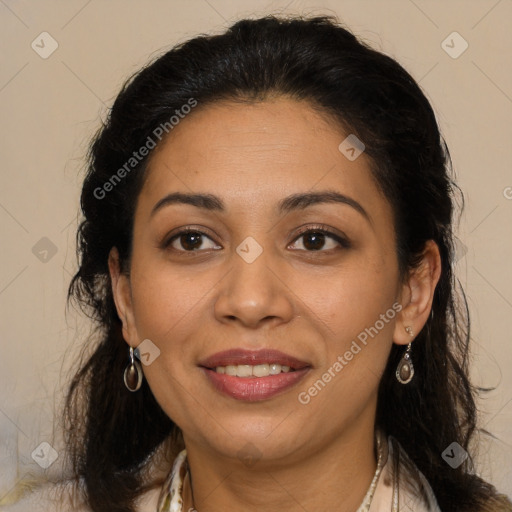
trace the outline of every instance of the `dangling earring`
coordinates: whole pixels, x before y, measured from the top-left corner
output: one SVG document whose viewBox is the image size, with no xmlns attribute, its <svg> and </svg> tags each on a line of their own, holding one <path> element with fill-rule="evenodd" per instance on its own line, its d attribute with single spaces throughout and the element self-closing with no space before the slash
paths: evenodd
<svg viewBox="0 0 512 512">
<path fill-rule="evenodd" d="M 407 348 L 399 363 L 395 374 L 398 381 L 402 384 L 408 384 L 412 379 L 414 375 L 414 368 L 410 354 L 411 350 L 412 343 L 409 343 Z M 414 336 L 412 329 L 409 325 L 405 329 L 411 337 Z"/>
<path fill-rule="evenodd" d="M 130 362 L 126 367 L 124 371 L 124 383 L 127 389 L 132 392 L 139 390 L 142 384 L 143 373 L 141 365 L 134 357 L 134 351 L 132 347 L 130 347 Z"/>
</svg>

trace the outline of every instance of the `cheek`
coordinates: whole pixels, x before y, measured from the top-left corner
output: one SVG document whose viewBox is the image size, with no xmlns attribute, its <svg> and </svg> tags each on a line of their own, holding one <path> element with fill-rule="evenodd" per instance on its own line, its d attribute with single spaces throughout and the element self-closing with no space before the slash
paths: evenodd
<svg viewBox="0 0 512 512">
<path fill-rule="evenodd" d="M 191 319 L 198 311 L 212 286 L 207 279 L 201 278 L 197 275 L 192 276 L 190 271 L 175 270 L 171 272 L 167 266 L 153 262 L 145 269 L 135 266 L 132 270 L 132 288 L 134 313 L 137 332 L 139 337 L 152 339 L 156 344 L 166 344 L 169 339 L 180 339 Z"/>
<path fill-rule="evenodd" d="M 195 380 L 191 376 L 190 371 L 193 359 L 194 335 L 204 315 L 203 309 L 212 286 L 204 276 L 190 277 L 190 272 L 176 271 L 170 272 L 168 267 L 153 260 L 150 265 L 137 264 L 132 267 L 132 282 L 133 308 L 138 341 L 148 339 L 158 347 L 159 355 L 152 363 L 143 368 L 145 377 L 157 401 L 168 416 L 180 425 L 185 424 L 187 415 L 182 412 L 190 409 L 190 396 L 200 397 L 201 390 L 195 388 Z"/>
<path fill-rule="evenodd" d="M 374 406 L 379 383 L 385 368 L 391 347 L 395 318 L 400 305 L 396 302 L 392 287 L 387 286 L 375 276 L 366 275 L 358 280 L 344 279 L 340 284 L 334 283 L 327 289 L 319 306 L 314 312 L 325 319 L 324 337 L 325 345 L 320 365 L 310 379 L 300 390 L 299 403 L 308 404 L 316 411 L 329 410 L 330 420 L 335 425 L 349 421 L 359 415 L 365 408 Z"/>
<path fill-rule="evenodd" d="M 402 306 L 396 301 L 397 293 L 397 271 L 393 265 L 387 262 L 377 265 L 377 259 L 370 261 L 361 256 L 355 264 L 330 279 L 315 283 L 313 287 L 315 300 L 308 303 L 316 316 L 323 320 L 323 329 L 325 340 L 325 352 L 319 372 L 326 377 L 320 377 L 322 381 L 332 381 L 329 387 L 342 402 L 353 400 L 354 386 L 361 390 L 361 395 L 369 396 L 377 387 L 385 367 L 391 346 L 396 315 Z M 319 402 L 327 398 L 328 392 Z"/>
<path fill-rule="evenodd" d="M 331 272 L 327 275 L 304 278 L 298 278 L 293 288 L 306 304 L 314 313 L 316 317 L 322 319 L 326 327 L 326 333 L 330 338 L 337 337 L 342 343 L 354 338 L 364 329 L 374 325 L 377 320 L 391 308 L 396 299 L 397 291 L 397 273 L 393 265 L 386 262 L 377 262 L 360 253 L 353 258 L 347 265 L 336 272 Z M 394 309 L 389 316 L 394 316 Z M 389 330 L 388 324 L 384 330 Z"/>
</svg>

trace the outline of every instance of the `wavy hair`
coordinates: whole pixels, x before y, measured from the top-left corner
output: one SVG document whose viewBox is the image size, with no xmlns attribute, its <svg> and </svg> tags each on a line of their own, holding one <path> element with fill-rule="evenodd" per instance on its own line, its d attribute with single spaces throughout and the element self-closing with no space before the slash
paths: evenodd
<svg viewBox="0 0 512 512">
<path fill-rule="evenodd" d="M 127 351 L 113 299 L 107 261 L 110 249 L 116 246 L 124 272 L 129 270 L 135 204 L 143 182 L 149 156 L 142 159 L 106 195 L 98 192 L 141 146 L 192 97 L 202 106 L 222 100 L 257 102 L 278 95 L 306 101 L 364 141 L 372 175 L 392 207 L 397 244 L 396 253 L 402 278 L 418 265 L 426 242 L 433 239 L 440 249 L 442 272 L 434 296 L 431 316 L 415 341 L 412 355 L 416 376 L 408 386 L 400 385 L 393 375 L 404 350 L 394 344 L 379 386 L 376 426 L 396 438 L 429 482 L 443 511 L 480 511 L 512 510 L 509 501 L 473 472 L 471 458 L 454 470 L 440 456 L 454 440 L 467 450 L 476 428 L 475 390 L 468 379 L 469 319 L 464 293 L 457 293 L 457 281 L 453 273 L 454 241 L 452 226 L 458 189 L 453 180 L 449 152 L 439 130 L 432 107 L 417 83 L 396 61 L 359 40 L 332 16 L 310 17 L 268 17 L 238 21 L 220 35 L 201 35 L 172 48 L 127 80 L 90 147 L 87 170 L 81 195 L 82 220 L 77 235 L 79 268 L 70 285 L 68 299 L 74 299 L 93 319 L 98 330 L 88 345 L 90 351 L 71 382 L 66 405 L 66 439 L 76 478 L 85 483 L 87 503 L 94 512 L 133 512 L 136 498 L 151 485 L 145 475 L 159 449 L 166 443 L 176 452 L 183 444 L 179 429 L 159 406 L 145 381 L 138 394 L 126 391 L 121 374 L 127 363 Z"/>
</svg>

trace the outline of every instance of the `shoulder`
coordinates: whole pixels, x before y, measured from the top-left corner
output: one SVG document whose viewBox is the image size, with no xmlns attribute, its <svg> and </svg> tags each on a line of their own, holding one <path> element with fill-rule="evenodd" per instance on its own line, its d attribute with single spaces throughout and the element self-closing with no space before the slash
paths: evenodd
<svg viewBox="0 0 512 512">
<path fill-rule="evenodd" d="M 79 498 L 79 491 L 74 482 L 66 481 L 67 482 L 41 484 L 36 487 L 28 487 L 15 489 L 20 496 L 14 503 L 0 506 L 0 512 L 26 512 L 30 510 L 32 512 L 91 512 Z"/>
<path fill-rule="evenodd" d="M 384 445 L 384 463 L 375 492 L 370 511 L 375 512 L 394 510 L 398 511 L 431 512 L 441 512 L 431 487 L 427 480 L 410 459 L 398 441 L 389 435 Z"/>
<path fill-rule="evenodd" d="M 395 469 L 398 482 L 399 500 L 405 510 L 413 510 L 419 512 L 441 512 L 433 491 L 427 479 L 410 458 L 401 445 L 395 438 L 389 435 L 390 453 L 396 453 L 395 463 L 396 463 Z"/>
<path fill-rule="evenodd" d="M 32 488 L 26 488 L 20 491 L 21 496 L 13 503 L 6 505 L 0 504 L 0 512 L 91 512 L 91 509 L 84 502 L 79 486 L 74 482 L 67 481 L 53 484 L 49 483 Z M 137 512 L 153 512 L 156 510 L 160 489 L 154 489 L 140 496 L 137 502 Z"/>
</svg>

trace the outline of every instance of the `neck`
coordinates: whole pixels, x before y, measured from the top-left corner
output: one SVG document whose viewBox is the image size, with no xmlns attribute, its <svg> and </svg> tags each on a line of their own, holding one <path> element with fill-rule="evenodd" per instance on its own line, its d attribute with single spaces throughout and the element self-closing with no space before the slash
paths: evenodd
<svg viewBox="0 0 512 512">
<path fill-rule="evenodd" d="M 227 463 L 216 454 L 206 453 L 192 443 L 186 443 L 189 472 L 184 482 L 183 495 L 183 512 L 191 510 L 214 512 L 223 512 L 227 509 L 254 512 L 264 510 L 268 512 L 284 512 L 301 510 L 329 512 L 354 512 L 361 503 L 369 487 L 376 469 L 376 460 L 373 425 L 366 428 L 359 427 L 348 430 L 328 444 L 288 464 L 281 462 L 267 462 L 262 458 L 253 467 L 246 467 L 237 460 Z"/>
</svg>

